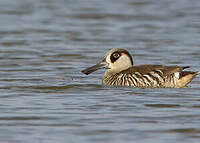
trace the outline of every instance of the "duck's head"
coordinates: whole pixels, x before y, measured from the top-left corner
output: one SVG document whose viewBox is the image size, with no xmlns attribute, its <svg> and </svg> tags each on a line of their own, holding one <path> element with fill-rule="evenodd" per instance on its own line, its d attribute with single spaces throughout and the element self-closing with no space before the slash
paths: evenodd
<svg viewBox="0 0 200 143">
<path fill-rule="evenodd" d="M 104 69 L 102 68 L 108 69 L 108 72 L 117 73 L 121 71 L 125 70 L 133 66 L 133 60 L 131 56 L 127 50 L 120 48 L 115 48 L 117 49 L 113 49 L 108 52 L 102 61 L 97 64 L 82 71 L 83 73 L 88 75 L 89 74 L 99 69 Z"/>
</svg>

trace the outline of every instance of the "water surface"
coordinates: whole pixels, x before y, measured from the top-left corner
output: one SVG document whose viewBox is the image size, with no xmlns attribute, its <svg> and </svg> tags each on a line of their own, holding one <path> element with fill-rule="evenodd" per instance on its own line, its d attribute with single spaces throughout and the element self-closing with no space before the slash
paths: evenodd
<svg viewBox="0 0 200 143">
<path fill-rule="evenodd" d="M 180 1 L 168 0 L 99 0 L 0 0 L 0 143 L 33 143 L 37 142 L 46 143 L 55 143 L 78 142 L 85 143 L 102 142 L 119 143 L 123 142 L 158 143 L 178 142 L 183 143 L 194 142 L 198 143 L 200 139 L 200 86 L 199 77 L 195 78 L 188 88 L 178 89 L 143 89 L 123 87 L 105 87 L 101 85 L 101 77 L 104 71 L 102 70 L 88 76 L 84 75 L 79 71 L 85 68 L 97 63 L 110 48 L 126 48 L 133 56 L 135 64 L 156 64 L 192 66 L 191 70 L 199 71 L 200 49 L 200 10 L 200 0 L 184 0 Z"/>
</svg>

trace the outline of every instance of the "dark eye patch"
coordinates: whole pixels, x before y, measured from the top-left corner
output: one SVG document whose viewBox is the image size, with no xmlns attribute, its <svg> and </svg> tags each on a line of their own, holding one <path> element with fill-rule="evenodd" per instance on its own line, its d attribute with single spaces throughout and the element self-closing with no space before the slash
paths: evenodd
<svg viewBox="0 0 200 143">
<path fill-rule="evenodd" d="M 121 55 L 122 54 L 118 52 L 114 52 L 114 54 L 113 52 L 110 58 L 111 62 L 114 63 Z"/>
<path fill-rule="evenodd" d="M 125 50 L 119 50 L 121 51 L 117 51 L 113 53 L 112 52 L 110 59 L 113 64 L 116 60 L 118 60 L 121 55 L 122 55 L 122 53 L 126 54 L 130 59 L 133 66 L 133 61 L 132 56 L 129 54 L 130 53 Z"/>
</svg>

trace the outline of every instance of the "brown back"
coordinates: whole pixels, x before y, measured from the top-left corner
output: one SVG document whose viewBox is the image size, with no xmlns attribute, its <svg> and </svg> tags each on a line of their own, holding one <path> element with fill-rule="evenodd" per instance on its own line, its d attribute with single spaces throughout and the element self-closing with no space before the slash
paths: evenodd
<svg viewBox="0 0 200 143">
<path fill-rule="evenodd" d="M 128 70 L 121 71 L 121 73 L 125 73 L 130 74 L 137 72 L 138 72 L 142 74 L 146 74 L 151 72 L 155 70 L 161 70 L 163 72 L 164 76 L 170 75 L 177 72 L 181 71 L 186 68 L 189 68 L 189 66 L 182 66 L 184 67 L 178 66 L 171 66 L 155 65 L 139 65 L 126 69 Z"/>
</svg>

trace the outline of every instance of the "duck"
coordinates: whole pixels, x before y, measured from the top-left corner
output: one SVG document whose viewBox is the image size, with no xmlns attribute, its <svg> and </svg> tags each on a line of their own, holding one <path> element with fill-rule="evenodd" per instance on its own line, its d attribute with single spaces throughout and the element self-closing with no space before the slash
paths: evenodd
<svg viewBox="0 0 200 143">
<path fill-rule="evenodd" d="M 83 70 L 82 69 L 82 73 L 88 75 L 99 69 L 106 69 L 106 70 L 102 78 L 102 84 L 106 86 L 129 86 L 141 88 L 180 88 L 187 87 L 187 86 L 200 72 L 189 71 L 185 71 L 185 69 L 190 68 L 190 66 L 176 66 L 154 65 L 134 65 L 132 56 L 131 55 L 128 51 L 122 48 L 116 48 L 109 50 L 103 59 L 103 60 L 95 65 L 90 67 Z"/>
</svg>

